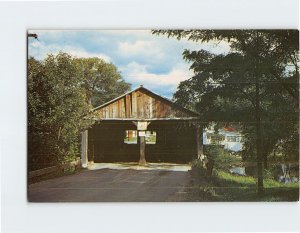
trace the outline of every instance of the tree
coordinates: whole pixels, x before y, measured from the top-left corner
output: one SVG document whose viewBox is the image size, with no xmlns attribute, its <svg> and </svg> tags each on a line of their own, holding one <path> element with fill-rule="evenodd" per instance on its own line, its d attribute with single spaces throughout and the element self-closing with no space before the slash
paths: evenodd
<svg viewBox="0 0 300 233">
<path fill-rule="evenodd" d="M 89 113 L 91 109 L 85 100 L 85 92 L 81 87 L 82 79 L 76 72 L 76 68 L 73 60 L 71 56 L 65 53 L 61 53 L 55 56 L 50 54 L 44 61 L 38 61 L 33 58 L 28 59 L 28 143 L 29 169 L 35 169 L 54 165 L 63 161 L 74 159 L 78 154 L 79 147 L 78 136 L 81 130 L 89 126 L 92 122 Z"/>
<path fill-rule="evenodd" d="M 162 34 L 180 39 L 185 38 L 196 42 L 225 41 L 230 44 L 231 50 L 228 54 L 213 54 L 208 51 L 193 51 L 185 50 L 183 54 L 184 58 L 192 63 L 191 67 L 194 71 L 194 77 L 180 83 L 174 97 L 177 102 L 186 106 L 193 107 L 201 113 L 204 120 L 209 121 L 242 122 L 248 141 L 246 151 L 250 152 L 255 144 L 258 175 L 258 194 L 263 193 L 263 161 L 267 166 L 267 155 L 273 149 L 277 142 L 298 133 L 298 105 L 299 101 L 298 86 L 299 73 L 298 68 L 298 32 L 294 30 L 155 30 L 154 34 Z M 285 111 L 283 115 L 281 111 Z"/>
<path fill-rule="evenodd" d="M 60 53 L 57 55 L 49 55 L 42 62 L 29 57 L 28 64 L 28 158 L 29 169 L 32 170 L 55 165 L 63 162 L 67 160 L 72 160 L 79 155 L 79 136 L 82 131 L 92 125 L 94 121 L 91 102 L 97 105 L 112 99 L 128 90 L 131 84 L 125 83 L 117 69 L 114 65 L 97 58 L 89 58 L 83 59 L 75 58 L 65 53 Z"/>
<path fill-rule="evenodd" d="M 124 93 L 130 90 L 131 85 L 123 80 L 121 75 L 117 68 L 114 64 L 105 62 L 103 59 L 95 58 L 75 58 L 76 68 L 78 73 L 83 80 L 83 87 L 86 91 L 86 94 L 88 103 L 95 107 L 115 98 Z"/>
</svg>

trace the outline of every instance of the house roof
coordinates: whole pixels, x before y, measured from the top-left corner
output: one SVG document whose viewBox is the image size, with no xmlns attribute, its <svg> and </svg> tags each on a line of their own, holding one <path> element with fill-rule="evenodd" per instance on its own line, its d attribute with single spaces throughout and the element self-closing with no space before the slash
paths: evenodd
<svg viewBox="0 0 300 233">
<path fill-rule="evenodd" d="M 235 132 L 238 131 L 234 128 L 230 126 L 226 126 L 222 129 L 225 131 L 231 132 Z"/>
<path fill-rule="evenodd" d="M 187 112 L 192 115 L 198 117 L 200 116 L 200 114 L 196 112 L 183 107 L 182 106 L 175 103 L 167 98 L 160 95 L 144 87 L 142 86 L 144 85 L 140 85 L 140 86 L 130 91 L 105 103 L 101 105 L 94 108 L 93 111 L 95 111 L 105 107 L 115 102 L 132 93 L 139 90 L 147 92 L 152 95 L 162 100 L 163 101 L 167 102 L 171 105 L 183 111 Z"/>
</svg>

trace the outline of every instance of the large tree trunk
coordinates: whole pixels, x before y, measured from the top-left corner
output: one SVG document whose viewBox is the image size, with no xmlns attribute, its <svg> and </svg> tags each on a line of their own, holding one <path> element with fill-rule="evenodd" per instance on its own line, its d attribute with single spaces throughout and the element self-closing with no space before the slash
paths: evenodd
<svg viewBox="0 0 300 233">
<path fill-rule="evenodd" d="M 268 169 L 268 155 L 265 151 L 263 154 L 263 167 L 264 169 Z"/>
<path fill-rule="evenodd" d="M 255 81 L 255 97 L 256 107 L 255 111 L 256 125 L 256 142 L 257 162 L 257 179 L 258 188 L 257 186 L 258 195 L 262 195 L 264 191 L 263 182 L 263 159 L 261 143 L 261 123 L 260 106 L 260 102 L 259 91 L 260 87 L 258 77 L 256 73 L 255 76 L 256 83 Z"/>
</svg>

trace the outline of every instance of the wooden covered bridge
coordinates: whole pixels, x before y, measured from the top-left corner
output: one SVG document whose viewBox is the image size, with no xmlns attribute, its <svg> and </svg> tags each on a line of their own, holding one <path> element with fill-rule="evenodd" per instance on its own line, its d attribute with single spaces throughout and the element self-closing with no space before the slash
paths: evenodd
<svg viewBox="0 0 300 233">
<path fill-rule="evenodd" d="M 82 133 L 82 147 L 81 158 L 82 166 L 85 167 L 91 162 L 99 163 L 112 162 L 138 162 L 143 166 L 146 162 L 160 162 L 187 163 L 202 153 L 202 128 L 199 119 L 199 114 L 182 107 L 163 97 L 141 86 L 136 89 L 118 97 L 94 109 L 97 117 L 97 121 L 93 126 Z"/>
</svg>

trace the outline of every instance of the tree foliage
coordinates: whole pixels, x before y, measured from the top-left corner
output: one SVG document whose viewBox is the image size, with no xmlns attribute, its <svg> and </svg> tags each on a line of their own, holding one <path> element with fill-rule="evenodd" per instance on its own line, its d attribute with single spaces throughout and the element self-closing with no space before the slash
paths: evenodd
<svg viewBox="0 0 300 233">
<path fill-rule="evenodd" d="M 152 33 L 159 35 L 165 35 L 179 39 L 185 38 L 198 42 L 215 42 L 226 41 L 232 49 L 226 54 L 216 54 L 203 50 L 196 51 L 184 50 L 183 55 L 184 59 L 191 62 L 191 69 L 195 72 L 193 77 L 180 83 L 177 91 L 174 95 L 175 100 L 180 104 L 194 109 L 202 115 L 202 119 L 207 122 L 213 121 L 220 122 L 240 122 L 243 126 L 243 130 L 246 136 L 246 149 L 244 153 L 246 158 L 252 157 L 256 159 L 256 145 L 257 136 L 255 132 L 257 123 L 256 112 L 259 112 L 260 126 L 260 133 L 262 153 L 267 167 L 267 157 L 277 146 L 279 142 L 284 147 L 289 159 L 298 159 L 298 137 L 299 75 L 298 61 L 299 39 L 298 30 L 157 30 Z"/>
<path fill-rule="evenodd" d="M 28 61 L 28 160 L 29 170 L 52 166 L 67 160 L 72 160 L 79 155 L 80 136 L 80 132 L 90 126 L 93 122 L 93 118 L 92 107 L 87 100 L 91 98 L 95 100 L 95 103 L 101 103 L 109 98 L 113 98 L 121 92 L 128 89 L 129 85 L 122 80 L 119 73 L 114 65 L 106 63 L 103 60 L 95 58 L 91 59 L 82 59 L 74 58 L 64 52 L 57 55 L 50 55 L 42 61 L 38 61 L 31 57 Z"/>
<path fill-rule="evenodd" d="M 130 90 L 131 85 L 127 83 L 123 80 L 121 75 L 116 66 L 111 63 L 106 63 L 103 59 L 95 58 L 76 58 L 75 61 L 78 74 L 82 76 L 83 81 L 83 86 L 86 91 L 86 95 L 89 103 L 95 107 L 109 101 Z"/>
</svg>

